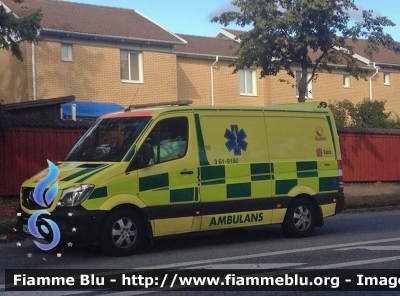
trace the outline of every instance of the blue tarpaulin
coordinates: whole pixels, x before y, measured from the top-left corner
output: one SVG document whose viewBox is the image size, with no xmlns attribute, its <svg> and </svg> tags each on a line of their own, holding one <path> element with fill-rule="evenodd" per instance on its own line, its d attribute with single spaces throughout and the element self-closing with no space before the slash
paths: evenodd
<svg viewBox="0 0 400 296">
<path fill-rule="evenodd" d="M 67 103 L 61 104 L 62 112 L 62 119 L 68 119 L 72 114 L 72 104 L 76 104 L 76 117 L 98 117 L 108 113 L 114 112 L 121 111 L 125 109 L 124 107 L 115 103 L 110 103 L 88 102 L 73 101 Z"/>
</svg>

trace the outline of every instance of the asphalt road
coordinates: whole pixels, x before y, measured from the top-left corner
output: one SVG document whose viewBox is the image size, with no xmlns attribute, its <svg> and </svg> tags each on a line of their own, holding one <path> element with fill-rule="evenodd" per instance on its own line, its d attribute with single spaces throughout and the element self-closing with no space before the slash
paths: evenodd
<svg viewBox="0 0 400 296">
<path fill-rule="evenodd" d="M 211 269 L 272 269 L 276 268 L 319 269 L 400 269 L 400 212 L 396 210 L 373 212 L 343 213 L 325 220 L 325 226 L 316 229 L 312 237 L 299 239 L 286 238 L 279 225 L 180 236 L 158 239 L 154 246 L 137 255 L 126 257 L 105 257 L 96 246 L 86 246 L 58 247 L 49 251 L 41 251 L 31 240 L 21 241 L 19 246 L 15 243 L 0 245 L 0 294 L 11 295 L 95 295 L 108 293 L 80 293 L 71 291 L 63 292 L 32 292 L 28 293 L 14 292 L 4 292 L 4 269 L 113 269 L 116 276 L 121 274 L 121 269 L 143 268 L 166 269 L 186 269 L 190 268 Z M 321 292 L 245 292 L 249 295 L 258 294 L 267 295 L 321 295 Z M 184 292 L 180 290 L 166 293 L 173 295 L 195 295 L 196 292 Z M 133 295 L 137 292 L 110 292 L 111 295 Z M 229 292 L 204 292 L 203 295 L 225 295 Z M 367 292 L 341 292 L 347 295 L 365 295 Z M 370 292 L 371 295 L 387 295 L 388 292 Z M 228 295 L 242 295 L 244 292 L 234 291 Z M 337 292 L 325 292 L 331 294 Z"/>
</svg>

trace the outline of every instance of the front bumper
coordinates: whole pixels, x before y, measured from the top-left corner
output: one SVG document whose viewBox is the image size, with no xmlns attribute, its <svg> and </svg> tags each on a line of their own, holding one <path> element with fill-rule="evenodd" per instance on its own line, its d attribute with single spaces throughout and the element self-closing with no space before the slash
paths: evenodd
<svg viewBox="0 0 400 296">
<path fill-rule="evenodd" d="M 36 225 L 39 231 L 46 240 L 52 240 L 51 233 L 47 235 L 40 230 L 40 226 L 43 225 L 41 218 L 43 218 L 54 221 L 57 225 L 60 231 L 60 236 L 62 241 L 85 242 L 94 242 L 99 240 L 102 226 L 104 218 L 107 212 L 98 210 L 92 211 L 87 210 L 79 205 L 79 206 L 64 208 L 57 208 L 48 215 L 43 215 L 39 216 Z M 26 213 L 19 207 L 17 210 L 18 221 L 17 222 L 17 232 L 23 232 L 24 223 L 26 226 L 31 215 Z"/>
</svg>

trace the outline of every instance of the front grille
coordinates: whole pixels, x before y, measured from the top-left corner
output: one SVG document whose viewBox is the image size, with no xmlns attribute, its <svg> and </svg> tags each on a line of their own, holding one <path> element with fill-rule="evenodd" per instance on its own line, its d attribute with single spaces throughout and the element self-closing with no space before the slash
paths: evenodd
<svg viewBox="0 0 400 296">
<path fill-rule="evenodd" d="M 23 188 L 22 189 L 22 205 L 26 208 L 32 210 L 38 210 L 43 209 L 43 207 L 36 203 L 34 199 L 33 194 L 35 188 L 33 187 L 25 187 Z M 45 189 L 44 194 L 45 195 L 48 189 Z M 52 202 L 49 206 L 50 208 L 51 206 Z"/>
</svg>

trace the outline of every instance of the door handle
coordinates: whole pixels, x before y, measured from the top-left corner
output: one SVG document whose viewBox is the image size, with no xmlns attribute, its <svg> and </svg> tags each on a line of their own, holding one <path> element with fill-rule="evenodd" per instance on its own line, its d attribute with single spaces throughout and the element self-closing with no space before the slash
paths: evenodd
<svg viewBox="0 0 400 296">
<path fill-rule="evenodd" d="M 183 175 L 189 175 L 193 174 L 193 171 L 191 171 L 184 169 L 186 170 L 181 171 L 180 174 Z"/>
</svg>

